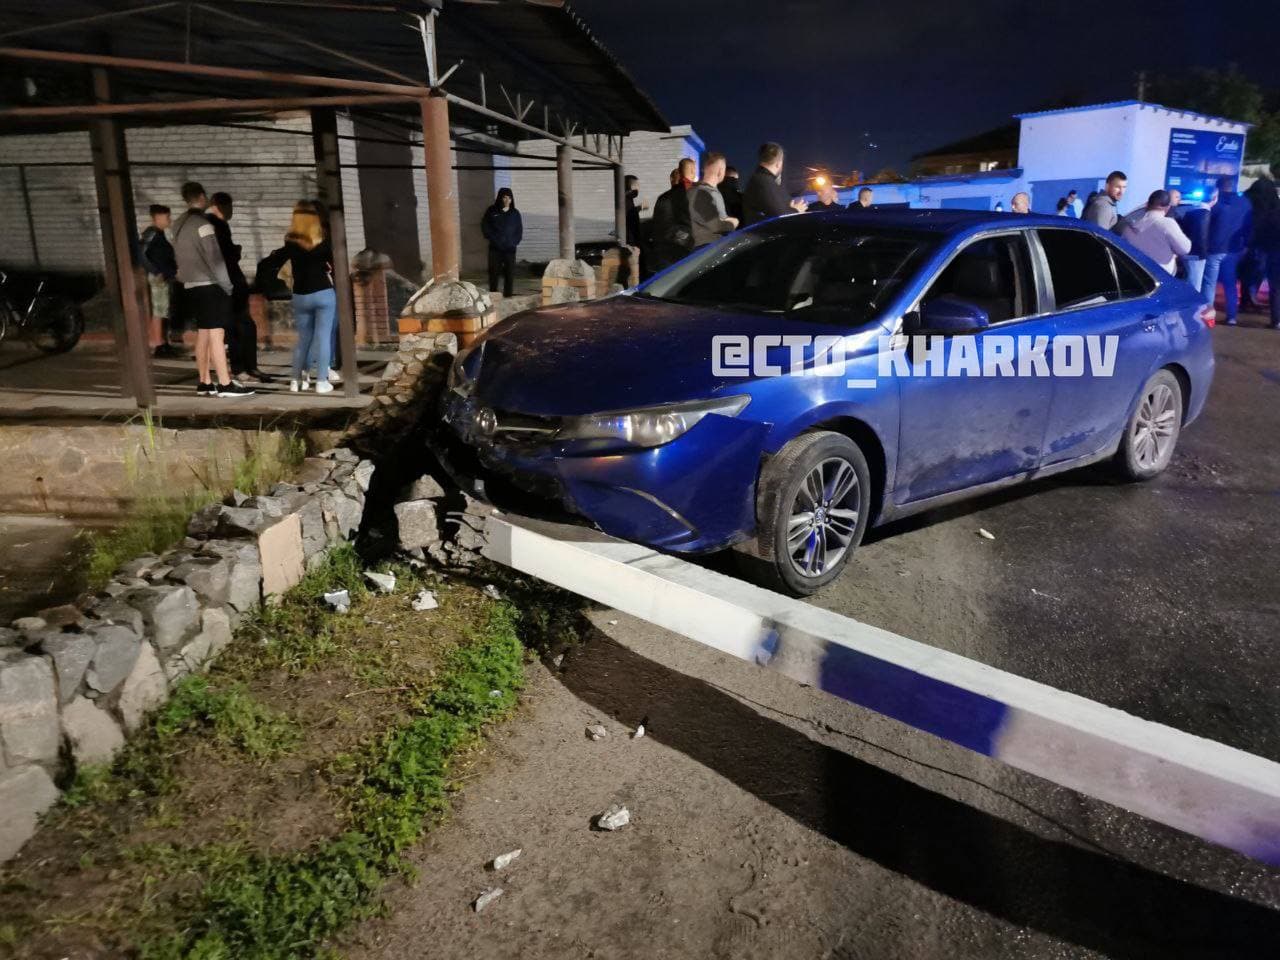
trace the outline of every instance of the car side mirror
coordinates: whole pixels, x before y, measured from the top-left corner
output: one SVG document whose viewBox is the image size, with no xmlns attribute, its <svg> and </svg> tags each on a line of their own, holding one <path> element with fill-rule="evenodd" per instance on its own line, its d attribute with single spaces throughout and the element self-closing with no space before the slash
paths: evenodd
<svg viewBox="0 0 1280 960">
<path fill-rule="evenodd" d="M 966 301 L 948 296 L 943 296 L 925 303 L 918 312 L 913 326 L 917 328 L 908 332 L 924 334 L 949 335 L 977 333 L 990 327 L 989 315 L 986 311 Z"/>
</svg>

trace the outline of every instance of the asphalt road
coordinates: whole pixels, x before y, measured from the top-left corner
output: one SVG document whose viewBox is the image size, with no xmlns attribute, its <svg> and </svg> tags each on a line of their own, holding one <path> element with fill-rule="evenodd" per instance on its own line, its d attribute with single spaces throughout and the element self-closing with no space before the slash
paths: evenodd
<svg viewBox="0 0 1280 960">
<path fill-rule="evenodd" d="M 453 818 L 415 856 L 421 882 L 392 891 L 389 917 L 365 925 L 343 949 L 353 958 L 499 958 L 934 958 L 1273 957 L 1280 939 L 1280 873 L 841 702 L 613 611 L 594 611 L 588 639 L 555 672 L 536 666 L 523 715 L 499 734 L 486 763 L 469 777 Z M 1185 433 L 1171 472 L 1149 485 L 1117 485 L 1102 468 L 1062 477 L 895 525 L 864 546 L 848 574 L 814 602 L 900 633 L 1189 731 L 1280 760 L 1280 660 L 1274 653 L 1280 582 L 1272 547 L 1279 534 L 1280 333 L 1244 328 L 1218 330 L 1219 372 L 1206 416 Z M 615 801 L 626 802 L 635 820 L 617 835 L 590 830 L 591 818 Z M 501 876 L 485 870 L 485 861 L 516 846 L 525 853 Z M 475 895 L 495 884 L 506 892 L 480 915 L 468 908 Z M 585 723 L 603 719 L 613 735 L 597 744 L 583 737 Z M 627 736 L 643 720 L 645 738 Z"/>
<path fill-rule="evenodd" d="M 905 521 L 873 533 L 845 576 L 814 600 L 818 605 L 1121 709 L 1280 761 L 1280 658 L 1276 651 L 1276 628 L 1280 621 L 1280 333 L 1252 326 L 1215 329 L 1217 369 L 1206 413 L 1183 432 L 1170 470 L 1146 485 L 1119 483 L 1106 465 L 1081 470 Z M 977 535 L 981 527 L 996 535 L 992 542 Z"/>
</svg>

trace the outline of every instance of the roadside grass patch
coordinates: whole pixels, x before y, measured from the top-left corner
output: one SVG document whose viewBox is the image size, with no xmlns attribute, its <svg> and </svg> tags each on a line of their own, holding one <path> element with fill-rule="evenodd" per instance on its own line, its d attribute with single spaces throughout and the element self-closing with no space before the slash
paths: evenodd
<svg viewBox="0 0 1280 960">
<path fill-rule="evenodd" d="M 0 957 L 137 956 L 154 960 L 181 958 L 264 960 L 325 955 L 327 942 L 355 921 L 376 914 L 385 880 L 408 871 L 403 855 L 446 811 L 460 771 L 476 757 L 484 728 L 512 711 L 523 677 L 525 615 L 470 586 L 396 567 L 397 591 L 387 596 L 368 591 L 355 550 L 344 546 L 278 604 L 247 620 L 207 676 L 190 676 L 108 768 L 86 768 L 19 860 L 0 869 Z M 322 600 L 324 591 L 348 589 L 353 599 L 349 613 L 337 615 Z M 409 601 L 423 587 L 437 592 L 439 609 L 413 613 Z"/>
<path fill-rule="evenodd" d="M 163 552 L 183 540 L 190 515 L 208 504 L 218 501 L 236 489 L 251 495 L 265 493 L 272 485 L 288 478 L 305 456 L 305 442 L 298 435 L 260 429 L 244 441 L 243 456 L 229 463 L 217 456 L 212 444 L 206 458 L 196 463 L 176 452 L 166 440 L 161 425 L 148 411 L 140 415 L 144 430 L 142 440 L 123 454 L 133 505 L 121 523 L 109 531 L 84 533 L 83 573 L 88 587 L 95 590 L 105 584 L 121 564 L 142 554 Z"/>
</svg>

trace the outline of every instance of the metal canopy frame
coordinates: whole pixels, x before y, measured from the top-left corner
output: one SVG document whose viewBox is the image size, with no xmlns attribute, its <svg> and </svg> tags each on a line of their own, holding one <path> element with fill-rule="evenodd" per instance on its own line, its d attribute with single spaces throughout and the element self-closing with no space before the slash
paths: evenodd
<svg viewBox="0 0 1280 960">
<path fill-rule="evenodd" d="M 345 244 L 334 110 L 338 108 L 410 108 L 421 124 L 428 187 L 433 268 L 436 278 L 457 277 L 460 253 L 455 196 L 435 174 L 449 167 L 450 139 L 466 138 L 465 152 L 486 152 L 484 147 L 508 146 L 489 132 L 495 126 L 554 143 L 561 219 L 561 257 L 573 257 L 572 176 L 574 151 L 586 157 L 579 168 L 614 170 L 615 224 L 623 224 L 622 153 L 624 130 L 582 99 L 576 90 L 502 39 L 486 35 L 481 39 L 551 88 L 567 92 L 575 117 L 542 89 L 533 95 L 498 84 L 509 113 L 491 104 L 485 70 L 469 65 L 465 75 L 478 79 L 479 103 L 446 86 L 465 66 L 461 59 L 439 72 L 437 37 L 440 2 L 363 4 L 318 0 L 226 0 L 222 8 L 193 0 L 167 0 L 0 32 L 0 60 L 89 69 L 94 78 L 92 103 L 0 106 L 0 126 L 62 124 L 86 125 L 107 148 L 93 151 L 107 258 L 107 287 L 123 307 L 124 325 L 116 332 L 125 362 L 123 387 L 144 407 L 155 403 L 147 355 L 140 275 L 128 252 L 133 213 L 122 117 L 147 123 L 199 113 L 237 118 L 304 109 L 310 110 L 321 194 L 337 217 L 332 223 L 345 389 L 349 395 L 359 394 L 353 309 Z M 423 41 L 424 81 L 365 57 L 358 57 L 257 19 L 225 9 L 225 5 L 249 5 L 358 14 L 378 13 L 403 15 L 403 27 L 416 30 Z M 244 68 L 192 62 L 192 13 L 197 10 L 386 79 L 374 80 L 320 73 Z M 182 60 L 28 46 L 43 34 L 171 13 L 182 10 L 185 34 Z M 219 81 L 226 95 L 122 101 L 112 95 L 110 78 L 135 73 L 174 76 L 179 97 L 194 85 L 183 81 Z M 450 105 L 486 121 L 483 132 L 451 127 L 448 116 Z M 299 92 L 272 96 L 241 96 L 234 85 L 270 83 Z M 552 157 L 519 154 L 518 148 L 487 151 L 546 161 Z M 463 16 L 457 23 L 461 31 L 475 33 Z M 608 55 L 593 37 L 596 58 Z M 541 104 L 541 126 L 536 121 L 535 104 Z M 570 13 L 575 27 L 587 33 L 581 22 Z M 449 0 L 461 4 L 478 4 L 478 0 Z"/>
</svg>

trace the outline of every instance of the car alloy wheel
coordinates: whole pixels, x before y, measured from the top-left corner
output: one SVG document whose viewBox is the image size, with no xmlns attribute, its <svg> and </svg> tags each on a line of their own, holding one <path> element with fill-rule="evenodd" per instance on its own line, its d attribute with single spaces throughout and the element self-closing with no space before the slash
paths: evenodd
<svg viewBox="0 0 1280 960">
<path fill-rule="evenodd" d="M 1182 387 L 1176 376 L 1167 368 L 1156 372 L 1145 384 L 1123 435 L 1117 457 L 1117 464 L 1123 474 L 1132 480 L 1147 480 L 1161 473 L 1170 463 L 1181 429 L 1184 401 Z"/>
<path fill-rule="evenodd" d="M 1178 405 L 1171 388 L 1161 381 L 1143 396 L 1133 425 L 1135 458 L 1143 469 L 1158 469 L 1169 458 L 1176 435 L 1175 423 L 1179 414 Z"/>
<path fill-rule="evenodd" d="M 829 457 L 813 467 L 799 486 L 792 504 L 788 526 L 787 548 L 795 571 L 804 577 L 816 577 L 826 573 L 840 563 L 851 544 L 858 527 L 860 494 L 857 472 L 848 461 L 839 457 Z"/>
<path fill-rule="evenodd" d="M 795 437 L 764 464 L 757 482 L 756 553 L 767 565 L 754 567 L 771 588 L 798 596 L 812 594 L 839 576 L 864 535 L 872 507 L 871 478 L 867 462 L 859 446 L 848 436 L 832 431 L 814 431 Z"/>
</svg>

